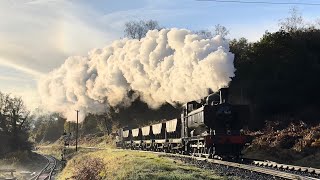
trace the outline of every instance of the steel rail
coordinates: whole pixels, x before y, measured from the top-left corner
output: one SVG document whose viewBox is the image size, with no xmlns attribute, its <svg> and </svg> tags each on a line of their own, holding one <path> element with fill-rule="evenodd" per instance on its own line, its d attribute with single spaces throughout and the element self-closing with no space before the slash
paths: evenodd
<svg viewBox="0 0 320 180">
<path fill-rule="evenodd" d="M 277 170 L 264 168 L 262 167 L 258 167 L 253 165 L 249 165 L 237 163 L 225 161 L 218 160 L 212 159 L 208 159 L 207 161 L 212 163 L 219 164 L 243 169 L 260 173 L 271 175 L 277 177 L 293 180 L 297 180 L 301 179 L 308 180 L 319 180 L 316 178 L 305 176 L 299 175 L 281 171 Z"/>
<path fill-rule="evenodd" d="M 53 172 L 55 169 L 57 165 L 57 162 L 55 158 L 51 156 L 45 155 L 41 155 L 44 157 L 45 157 L 48 163 L 46 165 L 39 173 L 39 174 L 34 177 L 31 178 L 31 180 L 50 179 L 49 180 L 53 179 L 52 178 Z M 44 175 L 44 177 L 40 177 L 43 175 Z"/>
<path fill-rule="evenodd" d="M 166 155 L 178 157 L 193 159 L 199 161 L 205 161 L 209 163 L 217 164 L 227 166 L 246 170 L 264 174 L 291 180 L 320 180 L 317 178 L 312 177 L 293 174 L 288 172 L 284 172 L 279 170 L 270 169 L 253 165 L 242 164 L 234 162 L 220 160 L 214 159 L 205 158 L 201 157 L 184 155 L 178 154 L 166 153 L 162 152 L 144 151 L 138 151 L 141 152 L 151 152 L 155 154 Z"/>
<path fill-rule="evenodd" d="M 52 159 L 54 159 L 54 165 L 51 170 L 49 174 L 49 180 L 53 179 L 52 178 L 53 171 L 54 171 L 57 165 L 57 160 L 53 157 L 51 156 Z"/>
<path fill-rule="evenodd" d="M 261 161 L 255 160 L 254 159 L 253 164 L 260 166 L 263 166 L 275 168 L 287 170 L 292 170 L 302 172 L 313 173 L 319 175 L 320 175 L 320 169 L 318 169 L 310 167 L 297 166 L 293 165 L 282 164 L 274 162 L 268 161 Z"/>
<path fill-rule="evenodd" d="M 36 179 L 40 178 L 39 177 L 45 170 L 49 165 L 50 163 L 48 159 L 48 158 L 43 155 L 42 156 L 46 159 L 47 163 L 46 166 L 42 169 L 41 170 L 38 174 L 32 177 L 31 180 Z"/>
</svg>

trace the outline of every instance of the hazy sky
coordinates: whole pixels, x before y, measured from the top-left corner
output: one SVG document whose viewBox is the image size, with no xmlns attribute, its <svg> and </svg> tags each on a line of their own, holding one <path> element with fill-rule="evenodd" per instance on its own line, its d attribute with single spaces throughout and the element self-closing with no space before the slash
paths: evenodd
<svg viewBox="0 0 320 180">
<path fill-rule="evenodd" d="M 157 20 L 162 26 L 167 27 L 187 28 L 192 30 L 205 29 L 211 29 L 217 24 L 222 24 L 230 30 L 229 38 L 245 37 L 251 41 L 259 40 L 266 30 L 273 31 L 277 30 L 279 20 L 288 16 L 288 12 L 292 5 L 241 4 L 237 3 L 224 3 L 189 0 L 152 0 L 130 1 L 119 0 L 115 1 L 89 0 L 0 0 L 0 91 L 22 96 L 30 108 L 37 106 L 39 101 L 37 90 L 37 79 L 55 68 L 59 67 L 68 56 L 79 55 L 86 55 L 88 51 L 94 48 L 102 48 L 113 40 L 123 37 L 124 23 L 131 20 L 150 19 Z M 298 5 L 297 7 L 307 21 L 312 21 L 320 17 L 319 6 Z M 287 0 L 281 2 L 299 2 L 318 3 L 316 0 L 311 1 Z"/>
</svg>

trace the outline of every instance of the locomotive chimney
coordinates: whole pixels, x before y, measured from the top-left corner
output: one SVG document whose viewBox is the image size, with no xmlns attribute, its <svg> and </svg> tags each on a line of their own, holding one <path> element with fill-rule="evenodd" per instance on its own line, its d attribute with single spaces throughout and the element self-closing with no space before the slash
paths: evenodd
<svg viewBox="0 0 320 180">
<path fill-rule="evenodd" d="M 229 102 L 228 101 L 228 88 L 221 88 L 220 91 L 220 104 L 223 103 Z"/>
</svg>

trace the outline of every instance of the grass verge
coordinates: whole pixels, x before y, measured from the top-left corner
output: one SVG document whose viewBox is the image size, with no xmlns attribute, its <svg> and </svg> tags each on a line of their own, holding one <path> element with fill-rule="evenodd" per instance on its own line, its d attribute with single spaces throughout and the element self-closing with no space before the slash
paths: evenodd
<svg viewBox="0 0 320 180">
<path fill-rule="evenodd" d="M 67 165 L 57 178 L 60 179 L 88 179 L 89 176 L 92 179 L 130 179 L 134 180 L 139 179 L 187 179 L 191 180 L 202 179 L 227 179 L 227 177 L 223 177 L 218 175 L 212 170 L 201 169 L 194 166 L 188 165 L 182 162 L 165 157 L 159 157 L 158 155 L 145 152 L 130 151 L 126 150 L 109 149 L 107 150 L 102 150 L 94 152 L 85 153 L 76 155 L 72 159 L 68 161 Z"/>
</svg>

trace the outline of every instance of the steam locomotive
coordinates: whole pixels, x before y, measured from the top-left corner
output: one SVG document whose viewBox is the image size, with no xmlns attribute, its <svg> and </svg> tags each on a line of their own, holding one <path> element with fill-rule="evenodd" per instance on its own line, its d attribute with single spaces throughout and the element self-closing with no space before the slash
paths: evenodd
<svg viewBox="0 0 320 180">
<path fill-rule="evenodd" d="M 243 133 L 243 128 L 249 116 L 249 108 L 245 105 L 233 105 L 228 102 L 228 88 L 221 88 L 218 92 L 214 93 L 199 101 L 192 101 L 187 103 L 183 106 L 180 119 L 178 118 L 142 127 L 132 129 L 128 128 L 119 129 L 117 132 L 116 143 L 118 148 L 136 149 L 152 151 L 159 151 L 176 153 L 189 154 L 197 156 L 214 157 L 212 156 L 227 157 L 235 157 L 237 158 L 241 156 L 241 152 L 248 140 L 246 136 Z"/>
</svg>

